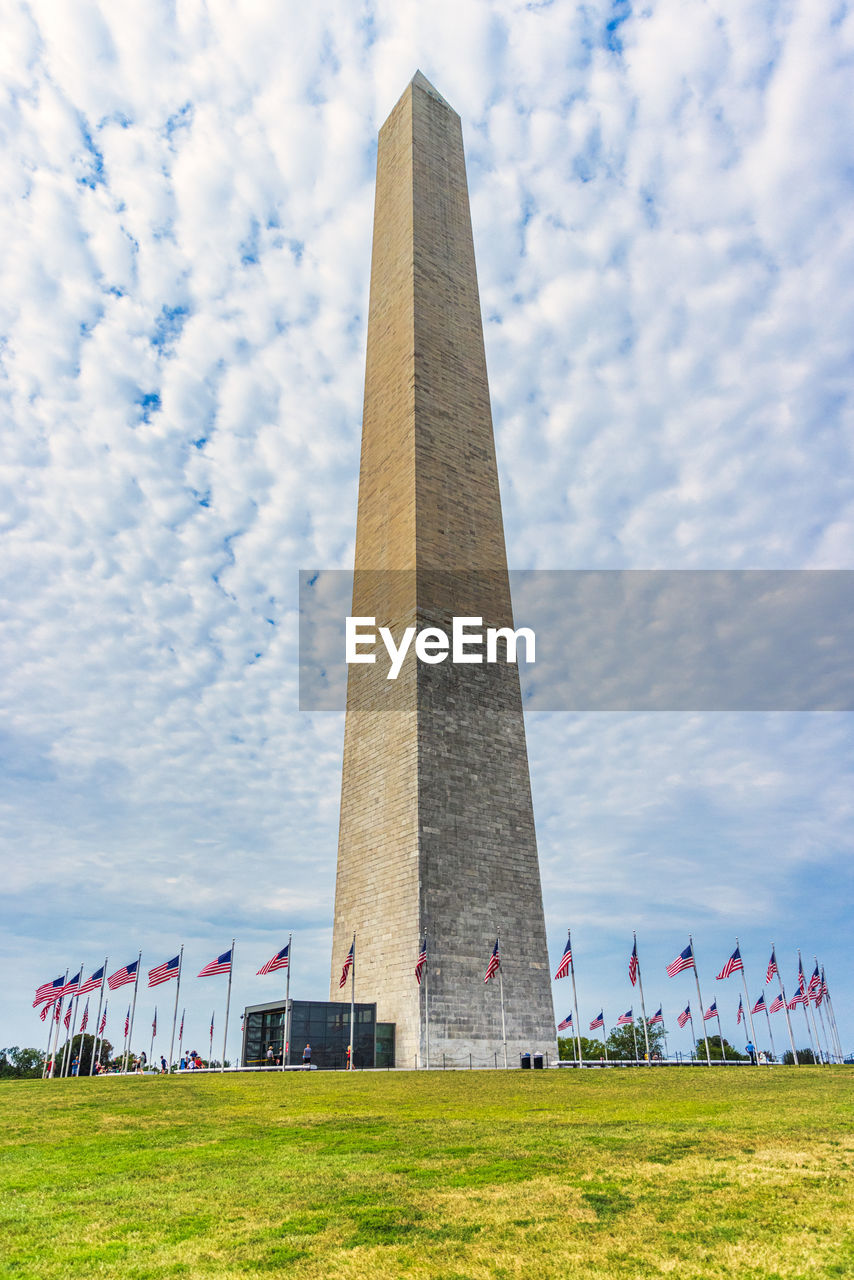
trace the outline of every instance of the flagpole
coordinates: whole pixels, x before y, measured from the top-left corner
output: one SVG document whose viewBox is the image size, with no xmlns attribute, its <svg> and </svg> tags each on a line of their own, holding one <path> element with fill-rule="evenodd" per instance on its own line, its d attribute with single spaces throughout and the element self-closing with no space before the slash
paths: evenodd
<svg viewBox="0 0 854 1280">
<path fill-rule="evenodd" d="M 353 957 L 351 968 L 351 995 L 350 1018 L 350 1051 L 348 1068 L 351 1073 L 354 1069 L 355 1047 L 355 979 L 356 957 L 356 933 L 354 932 L 352 945 Z"/>
<path fill-rule="evenodd" d="M 662 1033 L 664 1037 L 666 1061 L 669 1060 L 669 1048 L 667 1042 L 666 1029 L 663 1017 L 662 1015 Z M 660 1007 L 663 1016 L 663 1002 L 660 1001 Z"/>
<path fill-rule="evenodd" d="M 177 1009 L 179 994 L 182 969 L 183 955 L 184 946 L 182 943 L 179 955 L 179 961 L 174 1004 L 172 1030 L 170 1042 L 170 1051 L 168 1063 L 168 1069 L 171 1074 L 172 1068 L 175 1032 L 177 1017 Z"/>
<path fill-rule="evenodd" d="M 692 1061 L 694 1054 L 694 1046 L 696 1043 L 696 1036 L 692 1014 L 690 1010 L 690 1002 L 688 1008 L 689 1019 L 692 1030 L 691 1034 L 692 1036 L 692 1046 L 691 1055 Z M 708 1059 L 708 1043 L 706 1038 L 707 1057 Z M 708 1065 L 710 1065 L 710 1058 L 708 1061 Z M 702 1009 L 702 1000 L 701 1002 L 701 1011 Z M 705 1029 L 704 1031 L 704 1038 L 705 1036 Z"/>
<path fill-rule="evenodd" d="M 212 1049 L 213 1035 L 215 1011 L 213 1011 L 210 1025 L 209 1044 L 209 1070 L 212 1065 Z"/>
<path fill-rule="evenodd" d="M 702 1016 L 704 1013 L 704 1005 L 701 996 L 695 950 L 692 937 L 693 936 L 689 935 L 689 942 L 691 950 L 700 1011 Z M 707 1065 L 711 1066 L 711 1061 L 708 1040 L 705 1025 L 705 1019 L 703 1019 L 704 1038 L 707 1061 Z M 693 1034 L 694 1028 L 693 1019 L 691 1019 Z"/>
<path fill-rule="evenodd" d="M 780 989 L 780 993 L 783 999 L 783 1008 L 785 1015 L 793 1056 L 794 1065 L 799 1066 L 800 1064 L 796 1048 L 791 1021 L 789 1014 L 788 1003 L 780 970 L 776 960 L 776 952 L 775 945 L 772 940 L 772 955 Z"/>
<path fill-rule="evenodd" d="M 818 1010 L 820 1024 L 825 1044 L 825 1052 L 827 1064 L 830 1065 L 832 1059 L 830 1051 L 830 1043 L 824 1021 L 820 1003 L 821 993 L 820 975 L 817 995 L 819 999 L 813 998 L 814 1010 Z M 815 973 L 819 974 L 819 967 L 817 958 L 814 954 L 815 966 Z M 814 1022 L 815 1020 L 815 1014 L 813 1013 Z"/>
<path fill-rule="evenodd" d="M 182 1048 L 183 1034 L 185 1015 L 185 1007 L 182 1011 L 182 1019 L 179 1030 L 179 1061 L 183 1057 Z"/>
<path fill-rule="evenodd" d="M 496 937 L 496 942 L 499 957 L 498 970 L 502 1026 L 502 1036 L 504 1068 L 508 1068 L 506 1030 L 505 1011 L 503 989 L 503 980 L 500 945 L 500 930 L 497 930 Z"/>
<path fill-rule="evenodd" d="M 745 1006 L 746 1012 L 750 1025 L 752 1042 L 756 1047 L 756 1040 L 755 1031 L 752 1014 L 752 1008 L 747 988 L 746 977 L 743 961 L 743 957 L 741 957 L 739 940 L 736 936 L 736 947 L 739 952 L 739 956 L 741 960 L 741 970 L 744 988 L 746 1005 Z M 756 1048 L 755 1061 L 758 1066 L 758 1049 Z"/>
<path fill-rule="evenodd" d="M 770 1015 L 768 1010 L 767 1001 L 763 997 L 763 1002 L 765 1010 L 768 1027 L 769 1035 L 772 1051 L 772 1058 L 776 1061 L 776 1053 L 770 1019 Z"/>
<path fill-rule="evenodd" d="M 605 1027 L 604 1010 L 603 1012 L 602 1025 L 601 1029 L 603 1038 L 603 1046 L 605 1057 L 606 1064 L 609 1062 L 608 1055 L 606 1037 L 605 1031 Z"/>
<path fill-rule="evenodd" d="M 819 1052 L 817 1055 L 817 1046 L 813 1039 L 813 1035 L 810 1026 L 810 1021 L 808 1013 L 809 999 L 807 992 L 807 985 L 802 963 L 800 948 L 798 948 L 799 964 L 799 975 L 800 987 L 803 997 L 802 1007 L 815 1065 L 817 1057 L 820 1064 L 822 1059 Z"/>
<path fill-rule="evenodd" d="M 811 998 L 809 994 L 805 974 L 804 976 L 804 992 L 807 997 L 807 1003 L 805 1007 L 809 1009 L 810 1019 L 811 1019 L 816 1042 L 819 1052 L 819 1060 L 822 1065 L 829 1065 L 824 1053 L 819 1035 L 817 1022 L 815 1016 L 815 1010 Z"/>
<path fill-rule="evenodd" d="M 235 940 L 233 937 L 230 958 L 226 1009 L 221 1071 L 225 1071 L 225 1064 L 230 1000 L 234 962 Z"/>
<path fill-rule="evenodd" d="M 157 1006 L 155 1006 L 154 1016 L 152 1024 L 152 1031 L 149 1058 L 149 1065 L 153 1060 L 153 1048 L 156 1035 L 157 1021 Z"/>
<path fill-rule="evenodd" d="M 582 1056 L 581 1039 L 574 967 L 571 944 L 571 934 L 568 929 L 568 940 L 570 947 L 570 968 L 573 993 L 574 1023 L 578 1057 L 578 1067 L 582 1068 Z"/>
<path fill-rule="evenodd" d="M 100 1021 L 104 990 L 106 982 L 106 970 L 108 966 L 108 957 L 105 958 L 99 995 L 98 1013 L 95 1024 L 95 1034 L 93 1038 L 93 1047 L 90 1065 L 90 1078 L 94 1073 L 94 1067 L 99 1034 L 98 1029 L 100 1025 Z"/>
<path fill-rule="evenodd" d="M 429 954 L 425 955 L 424 976 L 424 1006 L 425 1028 L 425 1047 L 426 1055 L 425 1066 L 429 1072 Z M 428 939 L 425 933 L 425 953 L 427 950 L 427 945 Z"/>
<path fill-rule="evenodd" d="M 125 1061 L 123 1065 L 123 1073 L 126 1073 L 127 1067 L 127 1060 L 131 1051 L 130 1048 L 132 1041 L 134 1021 L 139 979 L 141 967 L 141 950 L 138 957 L 132 1002 L 130 1024 L 126 1045 L 125 1057 Z"/>
<path fill-rule="evenodd" d="M 53 1079 L 56 1053 L 58 1045 L 58 1029 L 61 1018 L 62 997 L 60 996 L 53 1004 L 58 1004 L 60 1013 L 60 1018 L 56 1019 L 56 1012 L 53 1013 L 54 1025 L 51 1032 L 55 1031 L 53 1053 L 49 1055 L 51 1059 L 48 1077 Z M 63 986 L 67 983 L 69 971 L 67 967 Z"/>
<path fill-rule="evenodd" d="M 826 977 L 824 968 L 822 968 L 822 984 L 825 991 L 825 997 L 827 1001 L 829 1017 L 831 1022 L 836 1044 L 836 1048 L 839 1062 L 843 1061 L 844 1055 L 836 1021 L 830 993 L 826 981 Z"/>
<path fill-rule="evenodd" d="M 635 1059 L 637 1065 L 638 1063 L 638 1051 L 636 1033 L 634 1019 L 633 1017 L 632 1024 L 632 1030 L 634 1043 L 635 1055 Z"/>
<path fill-rule="evenodd" d="M 647 1065 L 652 1066 L 649 1042 L 643 990 L 641 968 L 637 954 L 636 932 L 633 932 L 635 954 L 637 961 L 637 973 L 641 1005 Z"/>
<path fill-rule="evenodd" d="M 717 1005 L 715 1000 L 715 1010 L 719 1028 L 719 1034 L 721 1046 L 722 1060 L 723 1064 L 727 1064 L 724 1046 L 724 1040 L 719 1012 Z"/>
<path fill-rule="evenodd" d="M 289 933 L 288 950 L 288 962 L 286 980 L 286 988 L 285 1011 L 283 1022 L 283 1033 L 284 1037 L 282 1049 L 282 1070 L 284 1071 L 289 1061 L 290 1051 L 290 1006 L 289 993 L 292 951 L 292 933 Z"/>
<path fill-rule="evenodd" d="M 69 1037 L 66 1043 L 66 1050 L 63 1060 L 63 1076 L 70 1072 L 72 1052 L 71 1047 L 76 1028 L 79 1002 L 79 990 L 82 983 L 83 967 L 83 963 L 81 962 L 76 994 L 74 998 L 74 1007 L 69 1031 L 70 1031 Z"/>
<path fill-rule="evenodd" d="M 49 1068 L 50 1056 L 50 1048 L 54 1030 L 54 1006 L 56 1002 L 52 1001 L 48 1007 L 50 1012 L 45 1014 L 45 1020 L 48 1021 L 48 1038 L 45 1056 L 43 1063 L 42 1079 L 46 1079 Z"/>
</svg>

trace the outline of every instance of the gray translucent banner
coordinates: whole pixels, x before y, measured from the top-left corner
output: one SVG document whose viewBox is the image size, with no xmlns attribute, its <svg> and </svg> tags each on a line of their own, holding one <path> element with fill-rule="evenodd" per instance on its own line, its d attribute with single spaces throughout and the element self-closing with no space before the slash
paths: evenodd
<svg viewBox="0 0 854 1280">
<path fill-rule="evenodd" d="M 535 631 L 536 662 L 525 663 L 521 644 L 518 669 L 525 708 L 532 711 L 845 711 L 854 709 L 854 571 L 516 571 L 509 574 L 514 626 Z M 345 619 L 353 614 L 354 580 L 357 588 L 357 610 L 389 627 L 398 644 L 405 626 L 450 628 L 452 616 L 482 616 L 486 625 L 507 626 L 506 575 L 491 573 L 358 573 L 320 570 L 300 573 L 300 709 L 341 711 L 346 705 L 348 669 L 360 680 L 370 676 L 367 696 L 373 709 L 402 705 L 392 695 L 396 682 L 387 680 L 388 661 L 378 638 L 375 667 L 348 667 L 345 661 Z M 412 645 L 404 661 L 399 679 L 411 681 L 418 662 Z M 458 667 L 459 681 L 476 667 Z M 473 685 L 483 697 L 483 679 Z"/>
</svg>

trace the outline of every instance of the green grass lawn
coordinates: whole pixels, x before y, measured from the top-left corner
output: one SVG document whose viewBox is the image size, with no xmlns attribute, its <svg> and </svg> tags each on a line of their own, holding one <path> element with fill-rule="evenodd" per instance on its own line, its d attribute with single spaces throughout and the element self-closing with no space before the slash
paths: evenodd
<svg viewBox="0 0 854 1280">
<path fill-rule="evenodd" d="M 181 1277 L 223 1280 L 258 1273 L 330 1278 L 575 1277 L 831 1277 L 854 1276 L 852 1102 L 854 1069 L 838 1068 L 504 1072 L 250 1075 L 9 1082 L 0 1085 L 0 1277 Z"/>
</svg>

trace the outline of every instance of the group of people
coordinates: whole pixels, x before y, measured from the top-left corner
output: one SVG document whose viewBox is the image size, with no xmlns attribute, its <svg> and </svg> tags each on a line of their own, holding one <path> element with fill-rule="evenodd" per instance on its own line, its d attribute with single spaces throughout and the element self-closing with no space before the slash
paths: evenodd
<svg viewBox="0 0 854 1280">
<path fill-rule="evenodd" d="M 282 1055 L 276 1053 L 272 1044 L 269 1044 L 266 1053 L 266 1066 L 271 1067 L 282 1067 Z M 302 1063 L 305 1068 L 311 1068 L 311 1045 L 307 1043 L 302 1054 Z M 349 1063 L 350 1050 L 348 1045 L 347 1054 Z"/>
</svg>

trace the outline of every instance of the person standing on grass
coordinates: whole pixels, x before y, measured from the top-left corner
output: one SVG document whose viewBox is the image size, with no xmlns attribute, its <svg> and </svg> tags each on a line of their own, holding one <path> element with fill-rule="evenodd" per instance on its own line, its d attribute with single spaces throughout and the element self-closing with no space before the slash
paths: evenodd
<svg viewBox="0 0 854 1280">
<path fill-rule="evenodd" d="M 267 1066 L 271 1068 L 274 1064 L 274 1053 L 272 1045 L 268 1045 L 266 1056 Z"/>
<path fill-rule="evenodd" d="M 303 1063 L 304 1067 L 310 1067 L 311 1063 L 311 1048 L 310 1044 L 306 1044 L 302 1057 L 303 1057 Z"/>
<path fill-rule="evenodd" d="M 161 1055 L 161 1074 L 167 1074 L 168 1070 L 166 1060 L 164 1055 Z"/>
</svg>

